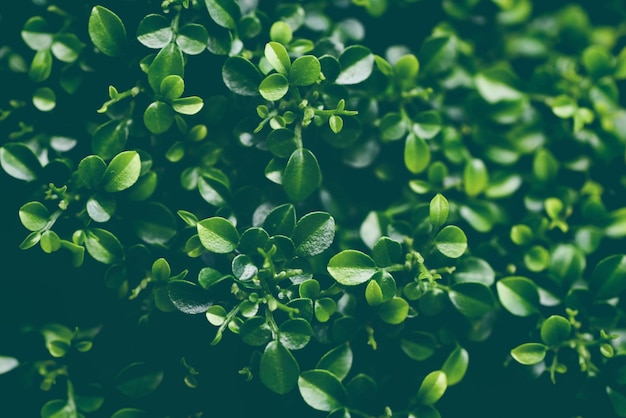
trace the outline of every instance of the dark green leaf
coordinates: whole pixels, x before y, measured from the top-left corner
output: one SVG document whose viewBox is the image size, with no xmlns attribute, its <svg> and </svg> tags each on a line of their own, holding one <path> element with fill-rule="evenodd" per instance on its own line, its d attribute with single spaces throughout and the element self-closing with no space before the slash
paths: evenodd
<svg viewBox="0 0 626 418">
<path fill-rule="evenodd" d="M 273 337 L 272 332 L 265 318 L 258 316 L 256 316 L 249 319 L 241 325 L 239 333 L 243 342 L 253 346 L 261 346 L 266 344 Z"/>
<path fill-rule="evenodd" d="M 296 214 L 294 206 L 288 202 L 287 204 L 283 204 L 276 207 L 268 214 L 264 221 L 263 226 L 270 235 L 281 235 L 290 236 L 294 229 L 296 222 Z"/>
<path fill-rule="evenodd" d="M 163 204 L 159 202 L 148 202 L 140 206 L 141 216 L 134 220 L 132 227 L 137 236 L 145 242 L 149 244 L 160 244 L 164 245 L 176 235 L 177 231 L 176 219 L 173 213 Z"/>
<path fill-rule="evenodd" d="M 597 264 L 592 273 L 589 283 L 589 287 L 596 300 L 606 300 L 620 295 L 626 288 L 626 255 L 620 254 L 616 254 L 603 259 Z"/>
<path fill-rule="evenodd" d="M 241 11 L 238 4 L 235 0 L 204 0 L 209 13 L 214 22 L 223 27 L 229 29 L 236 29 L 237 23 L 241 17 Z"/>
<path fill-rule="evenodd" d="M 322 411 L 331 411 L 340 408 L 346 404 L 347 400 L 347 394 L 346 390 L 337 377 L 327 370 L 314 370 L 302 372 L 298 380 L 298 385 L 300 393 L 305 402 L 314 409 Z"/>
<path fill-rule="evenodd" d="M 197 226 L 198 234 L 203 246 L 208 250 L 215 253 L 228 253 L 234 251 L 239 241 L 239 233 L 230 221 L 221 217 L 212 217 L 198 222 Z"/>
<path fill-rule="evenodd" d="M 260 378 L 264 385 L 275 393 L 282 394 L 288 393 L 295 387 L 298 382 L 298 376 L 300 372 L 298 363 L 290 352 L 279 341 L 272 341 L 266 347 L 260 361 L 259 370 Z"/>
<path fill-rule="evenodd" d="M 144 411 L 138 409 L 132 408 L 124 408 L 119 410 L 118 410 L 110 417 L 113 418 L 147 418 L 148 414 Z"/>
<path fill-rule="evenodd" d="M 479 318 L 487 314 L 495 308 L 495 303 L 493 295 L 488 287 L 480 283 L 467 282 L 453 285 L 449 293 L 450 300 L 457 310 L 466 317 L 473 318 Z"/>
<path fill-rule="evenodd" d="M 129 136 L 129 130 L 128 123 L 125 121 L 111 120 L 97 127 L 93 134 L 92 141 L 92 148 L 94 153 L 107 160 L 112 158 L 116 155 L 124 150 Z"/>
<path fill-rule="evenodd" d="M 313 331 L 308 321 L 302 318 L 294 318 L 286 321 L 279 326 L 279 339 L 285 348 L 292 350 L 296 350 L 304 348 L 308 343 L 313 335 Z"/>
<path fill-rule="evenodd" d="M 259 86 L 263 77 L 261 73 L 255 65 L 247 59 L 239 56 L 232 56 L 226 60 L 222 69 L 222 75 L 225 85 L 233 92 L 240 95 L 249 96 L 255 96 L 259 94 Z"/>
<path fill-rule="evenodd" d="M 329 247 L 333 242 L 335 231 L 335 221 L 327 212 L 310 212 L 301 218 L 297 223 L 293 232 L 292 237 L 295 246 L 296 254 L 303 257 L 310 257 L 321 253 Z"/>
<path fill-rule="evenodd" d="M 329 260 L 327 270 L 334 279 L 341 284 L 349 286 L 361 284 L 369 280 L 377 270 L 374 260 L 366 254 L 357 250 L 344 250 L 334 256 Z"/>
<path fill-rule="evenodd" d="M 288 158 L 298 147 L 298 140 L 295 134 L 291 129 L 284 128 L 280 128 L 274 130 L 267 135 L 267 144 L 269 151 L 277 157 L 282 158 Z"/>
<path fill-rule="evenodd" d="M 186 314 L 196 314 L 205 313 L 212 304 L 210 295 L 206 290 L 194 283 L 183 280 L 172 280 L 167 283 L 167 291 L 171 301 L 177 309 Z"/>
<path fill-rule="evenodd" d="M 123 394 L 133 398 L 144 397 L 155 391 L 159 387 L 164 376 L 163 371 L 155 368 L 147 363 L 132 363 L 119 372 L 116 378 L 116 388 Z"/>
<path fill-rule="evenodd" d="M 416 332 L 406 333 L 400 341 L 400 347 L 405 354 L 410 358 L 417 361 L 422 361 L 431 357 L 436 351 L 438 345 L 434 336 L 429 333 L 421 331 L 414 331 Z"/>
<path fill-rule="evenodd" d="M 349 373 L 352 366 L 353 356 L 352 350 L 348 344 L 342 344 L 329 351 L 321 357 L 316 366 L 316 369 L 328 370 L 330 372 L 340 380 L 343 380 Z"/>
<path fill-rule="evenodd" d="M 321 185 L 322 176 L 318 162 L 314 154 L 306 148 L 301 148 L 296 150 L 291 154 L 284 171 L 282 179 L 282 184 L 289 198 L 296 202 L 304 200 L 314 192 Z"/>
<path fill-rule="evenodd" d="M 435 74 L 447 71 L 454 65 L 457 53 L 456 44 L 456 39 L 448 36 L 437 36 L 426 39 L 419 52 L 419 61 L 422 65 L 422 71 L 425 73 Z"/>
<path fill-rule="evenodd" d="M 92 8 L 88 24 L 89 35 L 94 45 L 107 56 L 118 56 L 122 54 L 126 48 L 126 29 L 121 19 L 112 11 L 102 6 L 98 5 Z"/>
</svg>

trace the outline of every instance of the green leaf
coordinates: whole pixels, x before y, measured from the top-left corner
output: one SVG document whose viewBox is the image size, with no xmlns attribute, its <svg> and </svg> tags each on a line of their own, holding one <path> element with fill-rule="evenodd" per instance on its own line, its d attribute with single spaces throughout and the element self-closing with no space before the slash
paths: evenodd
<svg viewBox="0 0 626 418">
<path fill-rule="evenodd" d="M 160 94 L 164 97 L 169 100 L 173 100 L 179 98 L 183 94 L 185 86 L 184 81 L 181 76 L 177 75 L 169 75 L 164 78 L 161 82 L 160 87 Z"/>
<path fill-rule="evenodd" d="M 97 5 L 92 8 L 88 23 L 88 30 L 91 40 L 96 47 L 106 55 L 114 57 L 122 54 L 126 48 L 126 29 L 121 19 L 112 11 L 102 6 Z"/>
<path fill-rule="evenodd" d="M 556 176 L 558 172 L 559 168 L 559 163 L 549 150 L 545 149 L 540 149 L 535 155 L 533 162 L 532 170 L 535 177 L 540 181 L 547 182 L 553 180 Z"/>
<path fill-rule="evenodd" d="M 134 408 L 125 408 L 118 410 L 110 417 L 113 418 L 147 418 L 148 414 L 144 411 Z"/>
<path fill-rule="evenodd" d="M 269 101 L 277 101 L 283 98 L 287 93 L 289 89 L 289 83 L 286 77 L 279 73 L 272 73 L 262 80 L 259 86 L 259 92 L 263 98 Z"/>
<path fill-rule="evenodd" d="M 0 375 L 7 373 L 16 368 L 19 366 L 19 362 L 16 358 L 8 356 L 0 355 Z"/>
<path fill-rule="evenodd" d="M 429 74 L 435 74 L 447 71 L 455 64 L 457 54 L 456 39 L 450 36 L 435 36 L 426 39 L 422 45 L 419 52 L 419 61 L 422 65 L 422 72 Z"/>
<path fill-rule="evenodd" d="M 101 125 L 94 131 L 92 139 L 92 148 L 94 153 L 105 159 L 110 159 L 124 150 L 129 136 L 129 128 L 128 123 L 124 120 L 111 120 Z"/>
<path fill-rule="evenodd" d="M 198 222 L 197 229 L 202 245 L 211 252 L 224 254 L 234 251 L 239 241 L 239 234 L 234 225 L 227 219 L 220 217 L 212 217 Z"/>
<path fill-rule="evenodd" d="M 50 76 L 52 68 L 52 55 L 50 49 L 42 49 L 44 50 L 37 51 L 31 63 L 29 71 L 29 75 L 30 79 L 34 82 L 41 82 L 46 80 Z"/>
<path fill-rule="evenodd" d="M 286 76 L 288 75 L 291 67 L 291 61 L 287 51 L 285 47 L 281 43 L 270 41 L 272 42 L 267 43 L 264 50 L 264 55 L 267 60 L 270 64 L 277 72 Z"/>
<path fill-rule="evenodd" d="M 614 411 L 620 417 L 626 417 L 626 396 L 619 391 L 608 386 L 606 388 L 607 397 L 608 396 Z"/>
<path fill-rule="evenodd" d="M 67 33 L 59 33 L 54 38 L 51 48 L 53 55 L 59 60 L 65 63 L 72 63 L 76 61 L 83 49 L 83 45 L 80 40 L 75 34 Z"/>
<path fill-rule="evenodd" d="M 322 411 L 330 411 L 343 407 L 347 402 L 347 394 L 346 390 L 337 377 L 327 370 L 319 370 L 315 369 L 306 371 L 301 373 L 298 380 L 298 385 L 301 396 L 308 405 L 314 409 Z"/>
<path fill-rule="evenodd" d="M 314 279 L 309 279 L 302 282 L 299 287 L 299 294 L 300 298 L 318 299 L 320 292 L 320 285 L 318 281 Z"/>
<path fill-rule="evenodd" d="M 604 300 L 619 296 L 626 288 L 626 255 L 622 254 L 616 254 L 603 259 L 597 264 L 592 273 L 589 283 L 589 287 L 592 294 L 596 300 Z"/>
<path fill-rule="evenodd" d="M 296 254 L 302 257 L 310 257 L 320 254 L 328 248 L 332 244 L 335 233 L 335 220 L 327 212 L 311 212 L 302 217 L 297 223 L 291 237 L 295 246 Z"/>
<path fill-rule="evenodd" d="M 49 210 L 42 203 L 35 201 L 24 204 L 19 210 L 19 217 L 23 226 L 30 231 L 38 231 L 47 226 L 50 216 Z"/>
<path fill-rule="evenodd" d="M 292 40 L 293 36 L 293 31 L 291 27 L 287 22 L 281 21 L 275 21 L 270 28 L 270 39 L 285 45 L 289 45 Z"/>
<path fill-rule="evenodd" d="M 260 361 L 259 370 L 260 379 L 266 387 L 278 394 L 285 394 L 291 391 L 297 385 L 300 371 L 299 366 L 297 362 L 289 350 L 284 347 L 279 341 L 271 341 L 266 347 Z"/>
<path fill-rule="evenodd" d="M 183 52 L 190 55 L 196 55 L 200 54 L 206 50 L 209 39 L 209 35 L 206 29 L 203 25 L 195 23 L 188 23 L 179 28 L 176 39 L 176 43 Z"/>
<path fill-rule="evenodd" d="M 322 323 L 327 322 L 330 318 L 337 310 L 337 303 L 333 299 L 329 298 L 321 298 L 314 301 L 314 311 L 315 317 L 318 321 Z"/>
<path fill-rule="evenodd" d="M 495 302 L 494 297 L 490 289 L 481 283 L 469 282 L 454 284 L 448 294 L 451 302 L 460 313 L 469 318 L 480 318 L 492 311 L 495 307 Z"/>
<path fill-rule="evenodd" d="M 204 0 L 210 16 L 218 25 L 228 29 L 236 29 L 237 23 L 241 17 L 241 11 L 238 4 L 235 0 Z"/>
<path fill-rule="evenodd" d="M 56 106 L 56 95 L 53 90 L 47 87 L 40 87 L 42 88 L 37 88 L 33 94 L 33 104 L 39 111 L 46 112 L 53 110 Z"/>
<path fill-rule="evenodd" d="M 374 280 L 370 280 L 367 285 L 365 292 L 366 302 L 367 300 L 368 305 L 373 306 L 378 306 L 384 301 L 383 296 L 382 290 L 379 284 Z"/>
<path fill-rule="evenodd" d="M 465 282 L 472 282 L 481 283 L 487 286 L 491 286 L 495 280 L 495 272 L 488 262 L 480 258 L 469 256 L 461 259 L 458 263 L 452 277 L 456 283 Z"/>
<path fill-rule="evenodd" d="M 209 267 L 204 267 L 199 271 L 198 276 L 198 282 L 203 289 L 208 289 L 209 287 L 214 285 L 229 277 L 223 274 L 219 271 L 213 268 Z"/>
<path fill-rule="evenodd" d="M 164 375 L 163 371 L 152 366 L 144 362 L 137 362 L 129 365 L 120 371 L 116 377 L 116 388 L 123 394 L 132 398 L 137 398 L 146 396 L 154 392 L 162 382 Z"/>
<path fill-rule="evenodd" d="M 492 68 L 480 72 L 473 78 L 479 93 L 487 102 L 493 104 L 503 101 L 520 100 L 524 95 L 515 87 L 516 81 L 515 76 L 508 70 L 501 68 Z"/>
<path fill-rule="evenodd" d="M 577 280 L 582 277 L 584 271 L 586 266 L 586 259 L 584 253 L 576 245 L 570 244 L 558 244 L 552 251 L 550 259 L 550 263 L 548 269 L 549 273 L 567 286 L 573 283 Z"/>
<path fill-rule="evenodd" d="M 549 105 L 550 105 L 554 114 L 560 118 L 564 119 L 572 117 L 575 113 L 577 109 L 577 105 L 576 101 L 569 96 L 565 95 L 560 95 L 549 101 Z"/>
<path fill-rule="evenodd" d="M 86 208 L 87 212 L 92 220 L 96 222 L 108 222 L 115 212 L 117 205 L 116 199 L 112 196 L 108 194 L 96 194 L 87 199 Z"/>
<path fill-rule="evenodd" d="M 404 299 L 400 297 L 393 297 L 393 298 L 384 302 L 378 306 L 377 312 L 382 321 L 387 323 L 396 325 L 402 323 L 407 318 L 409 311 L 409 306 L 408 302 Z"/>
<path fill-rule="evenodd" d="M 72 418 L 77 416 L 76 406 L 70 405 L 66 400 L 56 399 L 55 400 L 51 400 L 44 404 L 42 408 L 40 413 L 42 418 Z"/>
<path fill-rule="evenodd" d="M 431 333 L 420 331 L 414 331 L 403 336 L 400 341 L 400 347 L 405 354 L 410 358 L 417 361 L 423 361 L 431 357 L 437 351 L 437 342 L 435 338 Z"/>
<path fill-rule="evenodd" d="M 239 332 L 241 338 L 244 343 L 254 346 L 262 346 L 272 339 L 273 334 L 265 318 L 258 316 L 256 316 L 249 319 L 241 325 Z"/>
<path fill-rule="evenodd" d="M 442 367 L 442 371 L 447 375 L 447 385 L 452 386 L 460 382 L 465 375 L 469 365 L 469 354 L 462 346 L 458 346 L 449 354 Z"/>
<path fill-rule="evenodd" d="M 613 71 L 614 64 L 612 55 L 603 46 L 595 45 L 591 45 L 585 49 L 582 54 L 582 62 L 588 74 L 593 78 L 597 79 L 609 74 Z"/>
<path fill-rule="evenodd" d="M 22 143 L 7 143 L 0 148 L 0 165 L 7 174 L 17 179 L 29 182 L 37 179 L 42 167 L 40 162 L 31 149 Z"/>
<path fill-rule="evenodd" d="M 338 134 L 340 133 L 343 128 L 343 120 L 341 116 L 335 115 L 331 115 L 329 118 L 329 125 L 333 133 Z"/>
<path fill-rule="evenodd" d="M 104 264 L 116 264 L 124 259 L 124 249 L 117 237 L 110 232 L 106 230 L 98 228 L 91 228 L 86 230 L 84 243 L 88 253 L 92 257 L 96 260 Z"/>
<path fill-rule="evenodd" d="M 176 219 L 174 215 L 167 206 L 159 202 L 150 202 L 139 205 L 138 207 L 142 215 L 132 222 L 132 228 L 135 233 L 140 239 L 149 244 L 159 244 L 164 245 L 176 235 L 177 231 Z"/>
<path fill-rule="evenodd" d="M 464 189 L 466 194 L 471 197 L 474 197 L 480 194 L 487 186 L 489 182 L 489 178 L 486 166 L 482 160 L 474 158 L 466 162 L 463 175 Z"/>
<path fill-rule="evenodd" d="M 251 258 L 244 254 L 238 254 L 232 261 L 231 266 L 233 274 L 238 280 L 242 281 L 246 281 L 251 280 L 257 275 L 258 271 L 258 267 L 256 266 Z"/>
<path fill-rule="evenodd" d="M 180 114 L 189 115 L 195 115 L 203 108 L 204 104 L 203 100 L 197 96 L 191 96 L 189 97 L 179 98 L 172 101 L 171 103 L 173 110 Z"/>
<path fill-rule="evenodd" d="M 371 410 L 372 408 L 376 409 L 376 403 L 379 393 L 377 384 L 375 380 L 366 374 L 360 373 L 355 376 L 347 383 L 346 387 L 350 404 L 354 408 L 361 410 Z"/>
<path fill-rule="evenodd" d="M 294 206 L 288 202 L 287 204 L 283 204 L 276 207 L 268 214 L 263 223 L 264 229 L 271 235 L 279 235 L 290 236 L 294 229 L 296 222 L 296 214 Z"/>
<path fill-rule="evenodd" d="M 290 319 L 281 324 L 279 328 L 279 339 L 285 348 L 292 350 L 296 350 L 304 348 L 308 343 L 313 335 L 313 331 L 309 322 L 302 318 L 297 318 L 293 319 Z"/>
<path fill-rule="evenodd" d="M 335 82 L 341 85 L 350 85 L 357 84 L 367 79 L 372 73 L 374 62 L 374 56 L 369 48 L 359 45 L 353 45 L 346 48 L 339 57 L 339 61 L 341 68 L 341 70 Z"/>
<path fill-rule="evenodd" d="M 174 34 L 169 20 L 162 15 L 156 14 L 149 14 L 141 20 L 138 26 L 136 36 L 138 41 L 145 46 L 149 48 L 160 49 L 168 45 L 172 41 Z"/>
<path fill-rule="evenodd" d="M 285 191 L 291 200 L 298 202 L 304 200 L 312 194 L 321 184 L 322 176 L 318 162 L 314 154 L 309 150 L 305 148 L 296 149 L 291 155 L 283 172 L 282 183 Z"/>
<path fill-rule="evenodd" d="M 528 250 L 524 255 L 524 263 L 526 267 L 531 271 L 535 272 L 539 272 L 545 270 L 548 266 L 550 262 L 550 252 L 544 247 L 539 245 L 535 245 L 528 249 Z"/>
<path fill-rule="evenodd" d="M 421 384 L 417 394 L 417 402 L 423 405 L 431 405 L 437 402 L 444 394 L 448 386 L 446 374 L 441 369 L 430 373 L 425 377 Z"/>
<path fill-rule="evenodd" d="M 416 56 L 412 54 L 407 54 L 400 57 L 395 63 L 393 69 L 395 77 L 403 86 L 411 86 L 418 74 L 419 70 L 419 62 Z"/>
<path fill-rule="evenodd" d="M 308 86 L 315 83 L 320 79 L 321 67 L 320 61 L 315 56 L 309 55 L 306 55 L 299 57 L 293 62 L 289 75 L 289 81 L 291 85 L 298 86 Z"/>
<path fill-rule="evenodd" d="M 441 230 L 436 236 L 434 240 L 435 246 L 439 252 L 448 257 L 453 258 L 458 258 L 462 256 L 467 248 L 467 239 L 465 234 L 459 227 L 452 225 L 448 225 Z"/>
<path fill-rule="evenodd" d="M 527 278 L 519 276 L 510 276 L 499 280 L 496 284 L 499 299 L 504 308 L 514 315 L 524 317 L 537 313 L 540 305 L 539 300 L 539 290 L 533 281 Z"/>
<path fill-rule="evenodd" d="M 195 283 L 183 280 L 172 280 L 167 283 L 167 290 L 170 300 L 178 310 L 186 314 L 196 314 L 205 313 L 212 304 L 212 299 L 207 291 Z"/>
<path fill-rule="evenodd" d="M 388 237 L 380 237 L 376 242 L 372 250 L 372 255 L 378 267 L 386 267 L 399 262 L 402 256 L 402 245 L 398 242 Z"/>
<path fill-rule="evenodd" d="M 446 198 L 442 195 L 438 193 L 430 202 L 429 211 L 429 216 L 430 222 L 434 229 L 441 227 L 447 220 L 449 212 L 449 204 Z"/>
<path fill-rule="evenodd" d="M 340 380 L 343 380 L 349 373 L 352 366 L 353 356 L 352 350 L 348 344 L 342 344 L 332 349 L 323 355 L 318 362 L 315 368 L 329 371 Z"/>
<path fill-rule="evenodd" d="M 429 139 L 433 138 L 441 131 L 442 127 L 442 123 L 440 113 L 437 111 L 431 110 L 433 111 L 428 111 L 422 112 L 415 116 L 414 120 L 413 131 L 420 137 L 425 139 Z"/>
<path fill-rule="evenodd" d="M 118 192 L 127 189 L 137 182 L 141 171 L 141 160 L 139 154 L 134 151 L 124 151 L 115 156 L 109 163 L 103 175 L 102 182 L 104 190 L 108 192 Z"/>
<path fill-rule="evenodd" d="M 231 91 L 237 94 L 247 96 L 255 96 L 259 94 L 259 86 L 262 80 L 263 76 L 256 66 L 246 58 L 236 56 L 232 56 L 226 60 L 222 69 L 222 77 L 225 84 Z"/>
<path fill-rule="evenodd" d="M 269 151 L 277 157 L 282 158 L 288 158 L 298 147 L 299 142 L 293 130 L 285 128 L 280 128 L 274 130 L 269 133 L 266 140 Z"/>
<path fill-rule="evenodd" d="M 184 58 L 182 52 L 177 45 L 173 43 L 170 43 L 162 49 L 161 49 L 150 65 L 148 71 L 148 82 L 155 93 L 160 93 L 160 87 L 163 80 L 167 77 L 173 75 L 177 75 L 183 78 L 184 72 Z"/>
<path fill-rule="evenodd" d="M 48 22 L 43 18 L 39 16 L 33 16 L 27 20 L 21 32 L 21 37 L 28 46 L 30 48 L 36 51 L 47 49 L 52 45 L 53 35 L 49 30 Z"/>
<path fill-rule="evenodd" d="M 521 364 L 526 365 L 532 365 L 537 364 L 544 360 L 548 347 L 542 344 L 538 343 L 526 343 L 518 346 L 511 350 L 511 354 L 514 359 Z"/>
<path fill-rule="evenodd" d="M 569 338 L 572 328 L 570 322 L 564 317 L 557 315 L 553 315 L 549 317 L 542 323 L 540 332 L 543 343 L 549 346 L 556 346 L 564 342 Z"/>
<path fill-rule="evenodd" d="M 400 113 L 396 112 L 388 112 L 382 117 L 380 121 L 379 128 L 381 132 L 381 138 L 386 141 L 393 141 L 401 139 L 406 133 L 407 129 L 407 125 L 404 117 Z"/>
<path fill-rule="evenodd" d="M 424 139 L 411 132 L 406 138 L 404 150 L 404 162 L 407 169 L 414 174 L 419 174 L 427 168 L 431 159 L 431 153 L 428 145 Z"/>
<path fill-rule="evenodd" d="M 343 285 L 350 286 L 361 284 L 369 280 L 372 276 L 378 270 L 373 259 L 366 254 L 357 250 L 344 250 L 333 256 L 329 261 L 327 269 L 331 276 L 338 282 Z"/>
</svg>

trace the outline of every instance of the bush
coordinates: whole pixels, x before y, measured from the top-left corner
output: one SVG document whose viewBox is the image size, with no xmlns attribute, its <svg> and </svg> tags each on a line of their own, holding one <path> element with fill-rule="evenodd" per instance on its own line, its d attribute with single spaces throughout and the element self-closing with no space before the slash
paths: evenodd
<svg viewBox="0 0 626 418">
<path fill-rule="evenodd" d="M 626 110 L 620 93 L 626 79 L 626 9 L 621 2 L 533 2 L 529 0 L 372 0 L 296 2 L 241 0 L 90 1 L 34 0 L 19 7 L 0 6 L 1 167 L 4 276 L 1 295 L 0 387 L 5 415 L 56 417 L 198 417 L 202 416 L 421 417 L 626 416 L 626 335 L 623 294 L 626 289 Z"/>
</svg>

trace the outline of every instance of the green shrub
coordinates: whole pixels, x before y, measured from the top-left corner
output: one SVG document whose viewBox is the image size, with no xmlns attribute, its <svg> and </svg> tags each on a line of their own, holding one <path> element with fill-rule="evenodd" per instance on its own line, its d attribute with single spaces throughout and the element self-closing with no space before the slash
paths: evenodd
<svg viewBox="0 0 626 418">
<path fill-rule="evenodd" d="M 620 2 L 533 2 L 529 0 L 348 0 L 297 2 L 242 0 L 89 1 L 35 0 L 25 4 L 0 6 L 0 143 L 4 274 L 0 296 L 0 370 L 1 410 L 6 416 L 91 417 L 309 416 L 314 417 L 593 417 L 626 416 L 626 333 L 623 297 L 626 286 L 626 111 L 620 94 L 626 79 L 626 7 Z"/>
</svg>

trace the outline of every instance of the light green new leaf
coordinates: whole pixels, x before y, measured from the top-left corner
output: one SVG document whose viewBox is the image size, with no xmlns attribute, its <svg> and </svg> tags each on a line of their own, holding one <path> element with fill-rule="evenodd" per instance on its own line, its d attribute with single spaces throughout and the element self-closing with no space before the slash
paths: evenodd
<svg viewBox="0 0 626 418">
<path fill-rule="evenodd" d="M 298 58 L 293 63 L 289 75 L 290 84 L 297 86 L 307 86 L 313 84 L 318 81 L 320 77 L 321 67 L 320 61 L 314 55 L 305 55 Z"/>
<path fill-rule="evenodd" d="M 96 260 L 104 264 L 116 264 L 124 259 L 124 249 L 118 238 L 110 232 L 106 230 L 98 228 L 91 228 L 85 231 L 85 239 L 84 243 L 88 253 L 92 257 Z"/>
<path fill-rule="evenodd" d="M 173 110 L 180 114 L 189 115 L 194 115 L 198 113 L 202 109 L 204 105 L 203 101 L 200 97 L 196 96 L 188 96 L 190 97 L 179 98 L 172 101 L 171 104 Z"/>
<path fill-rule="evenodd" d="M 19 217 L 24 227 L 30 231 L 39 231 L 47 225 L 49 221 L 50 214 L 47 208 L 42 203 L 35 201 L 24 204 L 19 210 Z"/>
<path fill-rule="evenodd" d="M 174 43 L 170 43 L 162 49 L 161 49 L 150 65 L 148 71 L 148 82 L 155 93 L 160 93 L 160 87 L 162 82 L 167 76 L 176 75 L 183 77 L 184 73 L 184 59 L 181 49 Z"/>
<path fill-rule="evenodd" d="M 267 60 L 270 64 L 277 72 L 286 76 L 288 75 L 291 67 L 291 61 L 287 51 L 285 47 L 281 43 L 270 41 L 272 42 L 267 43 L 264 50 L 264 55 Z"/>
<path fill-rule="evenodd" d="M 427 168 L 431 159 L 431 152 L 429 147 L 425 140 L 412 132 L 406 137 L 404 152 L 404 162 L 407 169 L 414 174 L 419 174 Z"/>
<path fill-rule="evenodd" d="M 281 324 L 279 328 L 279 340 L 284 346 L 286 348 L 290 350 L 296 350 L 304 348 L 308 343 L 313 335 L 313 331 L 309 322 L 302 318 L 293 318 L 295 319 L 290 319 Z"/>
<path fill-rule="evenodd" d="M 310 212 L 301 218 L 297 223 L 291 237 L 295 246 L 296 254 L 303 257 L 310 257 L 321 253 L 328 248 L 332 244 L 335 233 L 335 223 L 334 218 L 325 212 Z"/>
<path fill-rule="evenodd" d="M 446 198 L 442 195 L 438 193 L 430 202 L 429 211 L 429 217 L 431 225 L 436 229 L 442 226 L 446 221 L 448 217 L 449 211 L 449 204 Z"/>
<path fill-rule="evenodd" d="M 238 4 L 235 0 L 204 0 L 210 16 L 214 21 L 214 22 L 223 27 L 229 29 L 236 29 L 237 23 L 241 17 L 241 11 Z"/>
<path fill-rule="evenodd" d="M 160 87 L 160 94 L 165 98 L 169 100 L 177 99 L 182 96 L 185 86 L 184 80 L 178 75 L 169 75 L 164 78 L 161 82 Z"/>
<path fill-rule="evenodd" d="M 0 147 L 0 165 L 7 174 L 17 179 L 29 182 L 37 179 L 40 171 L 42 167 L 40 161 L 29 147 L 21 143 L 14 143 L 12 142 Z"/>
<path fill-rule="evenodd" d="M 357 84 L 367 79 L 372 73 L 374 62 L 374 56 L 368 48 L 360 45 L 352 45 L 345 49 L 340 56 L 339 59 L 341 70 L 335 82 L 341 85 L 350 85 Z"/>
<path fill-rule="evenodd" d="M 291 200 L 298 202 L 304 200 L 308 197 L 320 186 L 322 179 L 321 171 L 317 160 L 314 154 L 309 150 L 305 148 L 301 148 L 294 151 L 291 155 L 284 170 L 282 178 L 282 184 L 285 191 Z"/>
<path fill-rule="evenodd" d="M 526 343 L 518 346 L 511 350 L 511 354 L 514 359 L 521 364 L 526 365 L 533 365 L 539 363 L 544 360 L 548 347 L 542 344 L 538 343 Z"/>
<path fill-rule="evenodd" d="M 364 283 L 370 279 L 378 270 L 373 259 L 366 254 L 357 250 L 344 250 L 330 258 L 328 263 L 327 270 L 334 279 L 341 284 L 351 286 Z"/>
<path fill-rule="evenodd" d="M 148 106 L 144 112 L 143 117 L 144 124 L 149 131 L 155 134 L 161 134 L 167 131 L 174 123 L 174 111 L 170 105 L 161 101 L 155 101 Z"/>
<path fill-rule="evenodd" d="M 434 240 L 435 246 L 439 252 L 448 257 L 453 258 L 458 258 L 462 256 L 467 248 L 467 239 L 465 234 L 459 227 L 452 225 L 448 225 L 441 230 L 436 236 Z"/>
<path fill-rule="evenodd" d="M 487 314 L 495 308 L 495 302 L 494 297 L 490 289 L 481 283 L 469 282 L 454 284 L 448 294 L 450 300 L 457 310 L 466 317 L 473 318 L 479 318 Z"/>
<path fill-rule="evenodd" d="M 158 14 L 149 14 L 141 20 L 138 26 L 136 35 L 139 42 L 149 48 L 160 49 L 168 45 L 172 41 L 174 34 L 169 20 L 162 15 Z"/>
<path fill-rule="evenodd" d="M 408 302 L 404 299 L 400 297 L 394 297 L 386 301 L 379 305 L 377 311 L 378 315 L 382 321 L 387 323 L 396 325 L 402 323 L 407 318 L 409 311 L 409 306 Z"/>
<path fill-rule="evenodd" d="M 77 171 L 80 179 L 85 186 L 92 189 L 97 187 L 101 183 L 104 173 L 106 170 L 106 164 L 103 159 L 96 155 L 91 155 L 82 159 L 79 164 Z"/>
<path fill-rule="evenodd" d="M 469 354 L 463 347 L 458 346 L 449 354 L 442 367 L 442 371 L 447 375 L 447 385 L 450 386 L 454 385 L 460 382 L 464 377 L 469 365 Z"/>
<path fill-rule="evenodd" d="M 239 234 L 234 225 L 227 219 L 220 217 L 212 217 L 198 222 L 197 229 L 200 240 L 203 246 L 208 250 L 215 253 L 228 253 L 234 251 L 239 241 Z"/>
<path fill-rule="evenodd" d="M 421 384 L 417 394 L 417 401 L 422 405 L 431 405 L 437 402 L 444 394 L 447 388 L 447 376 L 443 371 L 439 370 L 430 373 L 425 377 Z"/>
<path fill-rule="evenodd" d="M 504 308 L 512 314 L 517 316 L 524 317 L 537 313 L 540 305 L 538 288 L 534 282 L 527 278 L 519 276 L 511 276 L 499 280 L 496 284 L 499 299 Z"/>
<path fill-rule="evenodd" d="M 46 80 L 50 76 L 52 68 L 52 55 L 50 49 L 44 49 L 36 52 L 35 56 L 33 58 L 29 71 L 29 76 L 32 81 L 37 82 L 41 82 Z"/>
<path fill-rule="evenodd" d="M 347 402 L 347 393 L 345 388 L 336 376 L 327 370 L 314 369 L 302 372 L 298 380 L 298 385 L 300 393 L 305 402 L 314 409 L 322 411 L 331 411 L 343 407 Z"/>
<path fill-rule="evenodd" d="M 108 165 L 103 175 L 102 182 L 104 190 L 108 192 L 118 192 L 127 189 L 137 182 L 141 172 L 141 160 L 139 154 L 135 151 L 124 151 L 114 157 Z"/>
<path fill-rule="evenodd" d="M 555 346 L 565 341 L 569 338 L 572 328 L 570 321 L 559 315 L 553 315 L 549 317 L 542 323 L 540 333 L 542 341 L 549 346 Z"/>
<path fill-rule="evenodd" d="M 348 374 L 352 366 L 353 356 L 352 350 L 348 344 L 342 344 L 329 351 L 321 357 L 316 366 L 316 369 L 320 369 L 327 370 L 337 377 L 339 380 L 343 380 Z"/>
<path fill-rule="evenodd" d="M 114 57 L 122 54 L 126 48 L 127 41 L 126 38 L 126 29 L 121 19 L 112 11 L 102 6 L 97 5 L 92 8 L 88 23 L 88 30 L 90 38 L 95 46 L 106 55 Z"/>
<path fill-rule="evenodd" d="M 259 368 L 260 379 L 265 386 L 274 392 L 280 394 L 285 394 L 291 391 L 298 383 L 300 371 L 299 366 L 297 362 L 289 350 L 284 347 L 279 341 L 271 341 L 266 347 L 260 361 Z"/>
<path fill-rule="evenodd" d="M 283 98 L 287 93 L 289 89 L 289 83 L 286 77 L 279 73 L 272 73 L 266 77 L 262 80 L 259 86 L 259 92 L 263 98 L 269 101 L 277 101 Z"/>
</svg>

